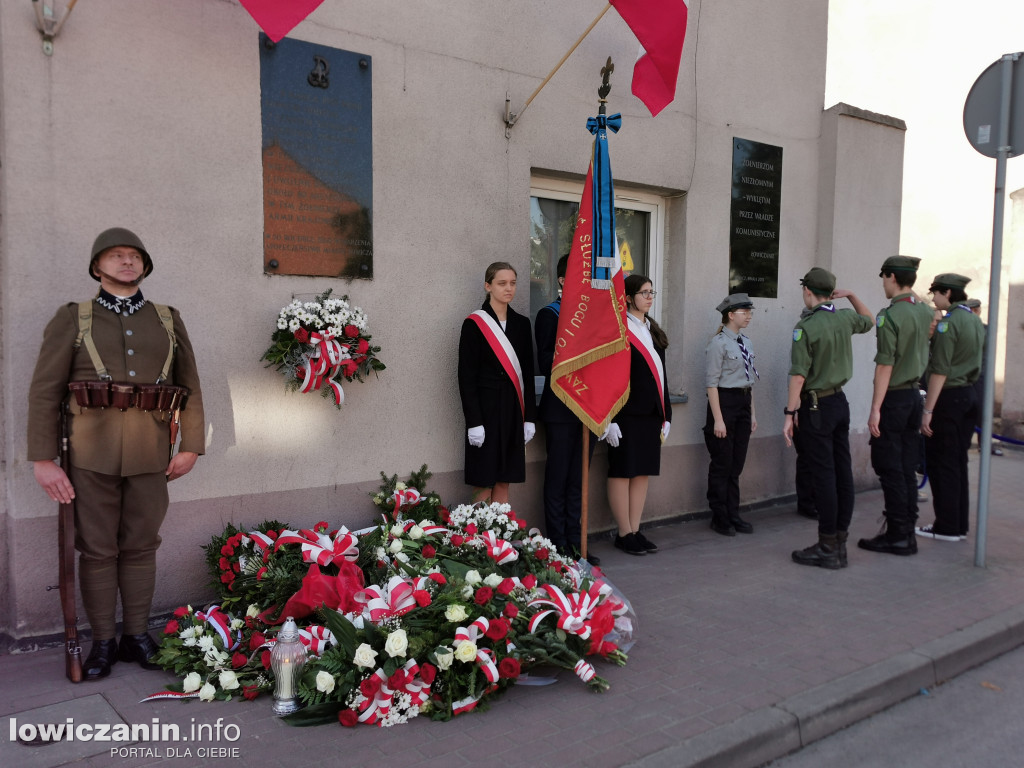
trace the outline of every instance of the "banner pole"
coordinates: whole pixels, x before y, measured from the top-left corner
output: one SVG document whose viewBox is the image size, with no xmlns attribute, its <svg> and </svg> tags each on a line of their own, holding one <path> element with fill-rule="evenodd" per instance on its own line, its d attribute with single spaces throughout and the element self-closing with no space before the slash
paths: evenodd
<svg viewBox="0 0 1024 768">
<path fill-rule="evenodd" d="M 581 474 L 581 541 L 580 550 L 582 559 L 587 560 L 588 518 L 588 494 L 589 472 L 589 428 L 581 422 L 582 433 Z"/>
</svg>

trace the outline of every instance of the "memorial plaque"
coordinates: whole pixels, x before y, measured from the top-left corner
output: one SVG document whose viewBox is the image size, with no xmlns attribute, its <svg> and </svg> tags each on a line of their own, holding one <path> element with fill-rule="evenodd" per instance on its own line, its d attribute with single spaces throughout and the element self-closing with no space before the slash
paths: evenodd
<svg viewBox="0 0 1024 768">
<path fill-rule="evenodd" d="M 369 56 L 287 38 L 275 44 L 261 34 L 260 41 L 263 140 L 262 145 L 264 197 L 264 272 L 271 274 L 373 278 L 372 211 L 372 165 L 371 60 Z"/>
<path fill-rule="evenodd" d="M 777 298 L 781 199 L 782 147 L 733 138 L 732 196 L 731 203 L 729 293 L 744 292 L 753 297 Z"/>
</svg>

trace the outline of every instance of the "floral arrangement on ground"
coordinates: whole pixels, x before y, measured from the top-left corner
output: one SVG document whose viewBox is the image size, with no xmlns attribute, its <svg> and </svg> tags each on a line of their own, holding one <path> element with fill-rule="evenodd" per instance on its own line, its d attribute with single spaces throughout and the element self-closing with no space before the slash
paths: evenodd
<svg viewBox="0 0 1024 768">
<path fill-rule="evenodd" d="M 423 491 L 430 474 L 425 466 L 405 483 L 381 473 L 382 485 L 370 498 L 382 513 L 379 525 L 355 532 L 322 521 L 304 530 L 273 519 L 247 530 L 229 525 L 204 548 L 210 573 L 220 594 L 220 604 L 201 610 L 182 605 L 167 624 L 155 661 L 183 679 L 150 698 L 254 699 L 275 689 L 270 657 L 281 623 L 293 616 L 308 657 L 295 687 L 302 709 L 284 719 L 295 726 L 325 723 L 395 725 L 423 713 L 439 720 L 486 706 L 515 682 L 550 682 L 529 677 L 530 670 L 546 665 L 572 670 L 592 691 L 604 691 L 608 685 L 587 658 L 624 665 L 636 618 L 627 599 L 596 569 L 561 554 L 535 529 L 529 531 L 507 504 L 443 505 L 437 494 Z"/>
<path fill-rule="evenodd" d="M 337 408 L 345 401 L 341 381 L 363 381 L 366 375 L 384 370 L 386 366 L 377 356 L 382 348 L 371 344 L 367 316 L 361 308 L 350 305 L 348 295 L 332 299 L 332 289 L 328 289 L 313 300 L 304 302 L 297 298 L 280 310 L 271 344 L 261 357 L 284 376 L 287 388 L 304 392 L 320 391 L 324 397 L 332 396 Z"/>
</svg>

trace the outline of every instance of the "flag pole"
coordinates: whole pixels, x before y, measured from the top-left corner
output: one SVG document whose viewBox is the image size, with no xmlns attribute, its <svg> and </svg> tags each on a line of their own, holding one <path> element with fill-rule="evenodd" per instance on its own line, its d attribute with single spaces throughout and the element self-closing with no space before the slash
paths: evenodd
<svg viewBox="0 0 1024 768">
<path fill-rule="evenodd" d="M 611 7 L 609 2 L 580 36 L 572 46 L 524 103 L 523 107 L 516 113 L 510 112 L 511 104 L 510 96 L 506 94 L 505 120 L 506 124 L 506 137 L 509 137 L 510 130 L 530 105 L 533 100 L 545 86 Z"/>
</svg>

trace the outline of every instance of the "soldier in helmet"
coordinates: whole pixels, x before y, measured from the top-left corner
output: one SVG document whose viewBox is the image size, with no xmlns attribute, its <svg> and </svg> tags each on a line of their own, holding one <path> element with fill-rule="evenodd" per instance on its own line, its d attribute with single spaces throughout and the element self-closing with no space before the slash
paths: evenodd
<svg viewBox="0 0 1024 768">
<path fill-rule="evenodd" d="M 84 679 L 105 678 L 116 661 L 137 662 L 149 670 L 156 645 L 147 631 L 156 577 L 156 551 L 160 542 L 159 530 L 168 506 L 167 483 L 189 472 L 204 449 L 204 411 L 195 357 L 184 325 L 176 309 L 147 302 L 137 286 L 153 271 L 153 261 L 140 239 L 128 229 L 114 228 L 102 232 L 94 242 L 87 273 L 101 285 L 93 301 L 63 305 L 46 327 L 30 390 L 28 420 L 28 460 L 33 462 L 36 481 L 58 503 L 76 502 L 75 523 L 82 600 L 92 629 L 93 646 L 84 666 Z M 66 468 L 57 464 L 60 413 L 65 404 L 69 411 L 70 461 Z M 119 644 L 115 637 L 115 612 L 120 594 L 124 628 Z M 180 423 L 181 443 L 173 457 L 173 437 Z"/>
</svg>

